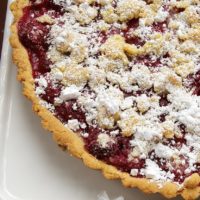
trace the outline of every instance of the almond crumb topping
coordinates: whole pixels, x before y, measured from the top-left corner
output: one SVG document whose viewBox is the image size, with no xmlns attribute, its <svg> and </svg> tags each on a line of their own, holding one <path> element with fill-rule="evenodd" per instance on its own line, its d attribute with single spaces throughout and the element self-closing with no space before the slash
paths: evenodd
<svg viewBox="0 0 200 200">
<path fill-rule="evenodd" d="M 186 180 L 185 184 L 187 188 L 193 188 L 199 184 L 199 177 L 196 173 L 200 164 L 200 98 L 199 94 L 200 54 L 200 8 L 199 1 L 193 0 L 151 0 L 147 1 L 139 0 L 66 0 L 53 0 L 54 4 L 61 7 L 62 14 L 53 16 L 53 12 L 47 12 L 36 18 L 37 23 L 49 31 L 45 39 L 43 36 L 45 53 L 49 64 L 49 69 L 35 75 L 35 93 L 41 100 L 41 104 L 51 111 L 65 126 L 80 135 L 85 142 L 85 148 L 97 158 L 102 160 L 135 177 L 145 177 L 155 181 L 162 185 L 168 180 L 180 185 Z M 33 44 L 43 32 L 37 27 L 33 27 Z M 186 178 L 192 173 L 191 179 Z M 46 66 L 44 61 L 41 65 Z"/>
</svg>

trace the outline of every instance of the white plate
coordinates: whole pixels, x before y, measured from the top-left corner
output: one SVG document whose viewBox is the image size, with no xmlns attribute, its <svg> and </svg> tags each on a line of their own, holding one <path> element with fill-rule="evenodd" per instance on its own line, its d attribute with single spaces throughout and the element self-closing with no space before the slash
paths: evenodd
<svg viewBox="0 0 200 200">
<path fill-rule="evenodd" d="M 121 195 L 125 197 L 125 200 L 165 200 L 159 195 L 152 195 L 148 196 L 144 194 L 136 189 L 127 189 L 123 187 L 119 181 L 107 181 L 100 172 L 92 170 L 84 166 L 82 162 L 66 153 L 61 151 L 53 141 L 50 134 L 41 127 L 40 120 L 31 110 L 31 103 L 21 94 L 22 89 L 20 84 L 16 80 L 16 67 L 12 64 L 11 57 L 11 49 L 8 44 L 9 30 L 9 25 L 12 19 L 10 11 L 8 11 L 6 25 L 3 50 L 2 53 L 0 89 L 0 199 L 5 200 L 96 200 L 98 195 L 101 191 L 106 190 L 110 197 L 114 198 Z"/>
</svg>

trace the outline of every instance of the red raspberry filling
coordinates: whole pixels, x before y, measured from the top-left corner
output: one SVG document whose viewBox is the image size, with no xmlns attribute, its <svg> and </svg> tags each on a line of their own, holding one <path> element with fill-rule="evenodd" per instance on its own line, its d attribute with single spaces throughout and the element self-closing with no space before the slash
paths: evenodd
<svg viewBox="0 0 200 200">
<path fill-rule="evenodd" d="M 52 10 L 52 17 L 56 18 L 63 15 L 62 7 L 54 4 L 49 0 L 43 0 L 42 3 L 36 4 L 34 0 L 32 0 L 30 6 L 24 8 L 23 16 L 19 22 L 18 27 L 18 32 L 20 40 L 28 52 L 32 68 L 33 77 L 36 78 L 50 71 L 50 62 L 47 57 L 47 52 L 49 47 L 47 40 L 51 25 L 39 23 L 36 18 Z M 131 137 L 125 137 L 120 134 L 116 136 L 114 144 L 109 145 L 109 147 L 103 148 L 98 145 L 97 138 L 101 131 L 101 129 L 92 127 L 87 124 L 85 114 L 81 108 L 73 110 L 74 101 L 69 101 L 55 107 L 55 116 L 65 124 L 70 119 L 76 119 L 86 124 L 85 128 L 80 130 L 83 132 L 89 133 L 89 137 L 83 138 L 85 143 L 85 147 L 87 151 L 99 159 L 104 161 L 109 164 L 113 165 L 121 171 L 130 173 L 131 169 L 137 169 L 140 171 L 145 165 L 145 160 L 137 158 L 130 161 L 128 159 L 128 154 L 130 153 L 131 149 L 130 143 Z M 127 28 L 124 30 L 112 29 L 107 32 L 101 32 L 99 37 L 103 38 L 101 39 L 103 44 L 110 35 L 121 33 L 125 38 L 126 42 L 138 46 L 143 46 L 145 42 L 141 38 L 133 37 L 129 34 L 129 30 L 137 28 L 139 24 L 138 19 L 133 19 L 127 23 Z M 45 94 L 40 95 L 41 98 L 47 102 L 52 104 L 54 103 L 54 99 L 60 95 L 60 91 L 61 85 L 57 85 L 56 88 L 49 83 L 45 91 Z M 176 166 L 173 172 L 175 176 L 173 180 L 182 183 L 188 175 L 184 172 L 187 167 L 187 160 L 185 160 L 185 165 Z M 147 56 L 142 57 L 138 57 L 135 62 L 144 64 L 149 67 L 158 67 L 162 65 L 159 59 L 153 61 Z M 156 157 L 154 152 L 149 152 L 149 156 L 153 157 L 161 169 L 168 172 L 167 161 Z M 183 138 L 176 138 L 172 140 L 167 139 L 163 142 L 178 148 L 186 142 L 183 135 Z M 164 32 L 167 27 L 167 22 L 153 24 L 153 29 L 159 32 Z M 197 75 L 194 80 L 193 84 L 196 88 L 195 93 L 199 96 L 199 75 Z M 166 96 L 161 96 L 160 105 L 165 107 L 169 103 Z M 159 117 L 161 121 L 165 121 L 166 113 Z M 186 133 L 184 127 L 180 127 L 184 134 Z M 198 165 L 197 170 L 200 174 L 200 165 Z M 142 177 L 139 172 L 137 177 Z M 139 95 L 145 92 L 142 91 Z M 166 55 L 167 58 L 170 55 Z M 187 159 L 183 157 L 182 159 Z"/>
</svg>

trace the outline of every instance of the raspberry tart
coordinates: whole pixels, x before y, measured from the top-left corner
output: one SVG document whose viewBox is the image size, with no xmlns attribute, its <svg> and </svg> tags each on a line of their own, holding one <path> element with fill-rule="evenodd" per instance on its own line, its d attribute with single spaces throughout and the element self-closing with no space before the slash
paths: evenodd
<svg viewBox="0 0 200 200">
<path fill-rule="evenodd" d="M 75 156 L 81 158 L 86 165 L 92 168 L 102 170 L 107 179 L 120 179 L 125 187 L 136 187 L 147 193 L 154 193 L 158 192 L 168 198 L 182 195 L 184 199 L 197 199 L 200 193 L 200 65 L 200 0 L 62 0 L 17 0 L 10 6 L 14 16 L 14 21 L 11 27 L 12 34 L 10 39 L 13 50 L 13 59 L 18 67 L 18 79 L 23 83 L 24 93 L 33 103 L 33 109 L 41 117 L 43 126 L 52 132 L 55 140 L 62 148 L 66 148 Z"/>
</svg>

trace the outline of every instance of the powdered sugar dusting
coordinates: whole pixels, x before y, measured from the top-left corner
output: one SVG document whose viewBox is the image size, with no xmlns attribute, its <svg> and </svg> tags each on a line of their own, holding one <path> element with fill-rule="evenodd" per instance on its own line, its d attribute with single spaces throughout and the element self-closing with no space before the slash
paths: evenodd
<svg viewBox="0 0 200 200">
<path fill-rule="evenodd" d="M 54 3 L 63 7 L 64 14 L 52 20 L 46 14 L 45 18 L 52 22 L 48 39 L 49 46 L 47 56 L 51 63 L 50 72 L 35 79 L 36 87 L 35 93 L 40 97 L 45 94 L 49 79 L 53 83 L 55 88 L 61 84 L 61 91 L 54 99 L 52 105 L 42 102 L 42 104 L 53 112 L 55 107 L 69 101 L 74 101 L 73 109 L 77 110 L 77 105 L 85 114 L 86 122 L 82 123 L 77 118 L 68 120 L 66 126 L 74 131 L 79 131 L 83 137 L 90 137 L 89 133 L 85 132 L 86 126 L 99 127 L 102 131 L 97 137 L 98 144 L 103 150 L 116 143 L 116 137 L 120 135 L 130 138 L 130 151 L 127 158 L 131 163 L 137 159 L 145 161 L 142 169 L 133 168 L 129 173 L 133 176 L 143 176 L 160 183 L 170 180 L 178 184 L 179 180 L 174 180 L 175 176 L 181 166 L 186 166 L 183 173 L 185 177 L 196 170 L 196 164 L 200 162 L 199 148 L 200 138 L 200 96 L 194 95 L 195 87 L 190 86 L 189 76 L 194 78 L 200 69 L 200 52 L 199 5 L 189 0 L 187 6 L 180 1 L 172 0 L 160 1 L 150 4 L 137 0 L 121 0 L 117 1 L 107 0 L 89 1 L 75 0 L 54 0 Z M 106 195 L 100 199 L 109 199 Z M 44 17 L 39 22 L 43 23 Z M 175 8 L 180 7 L 180 11 Z"/>
</svg>

